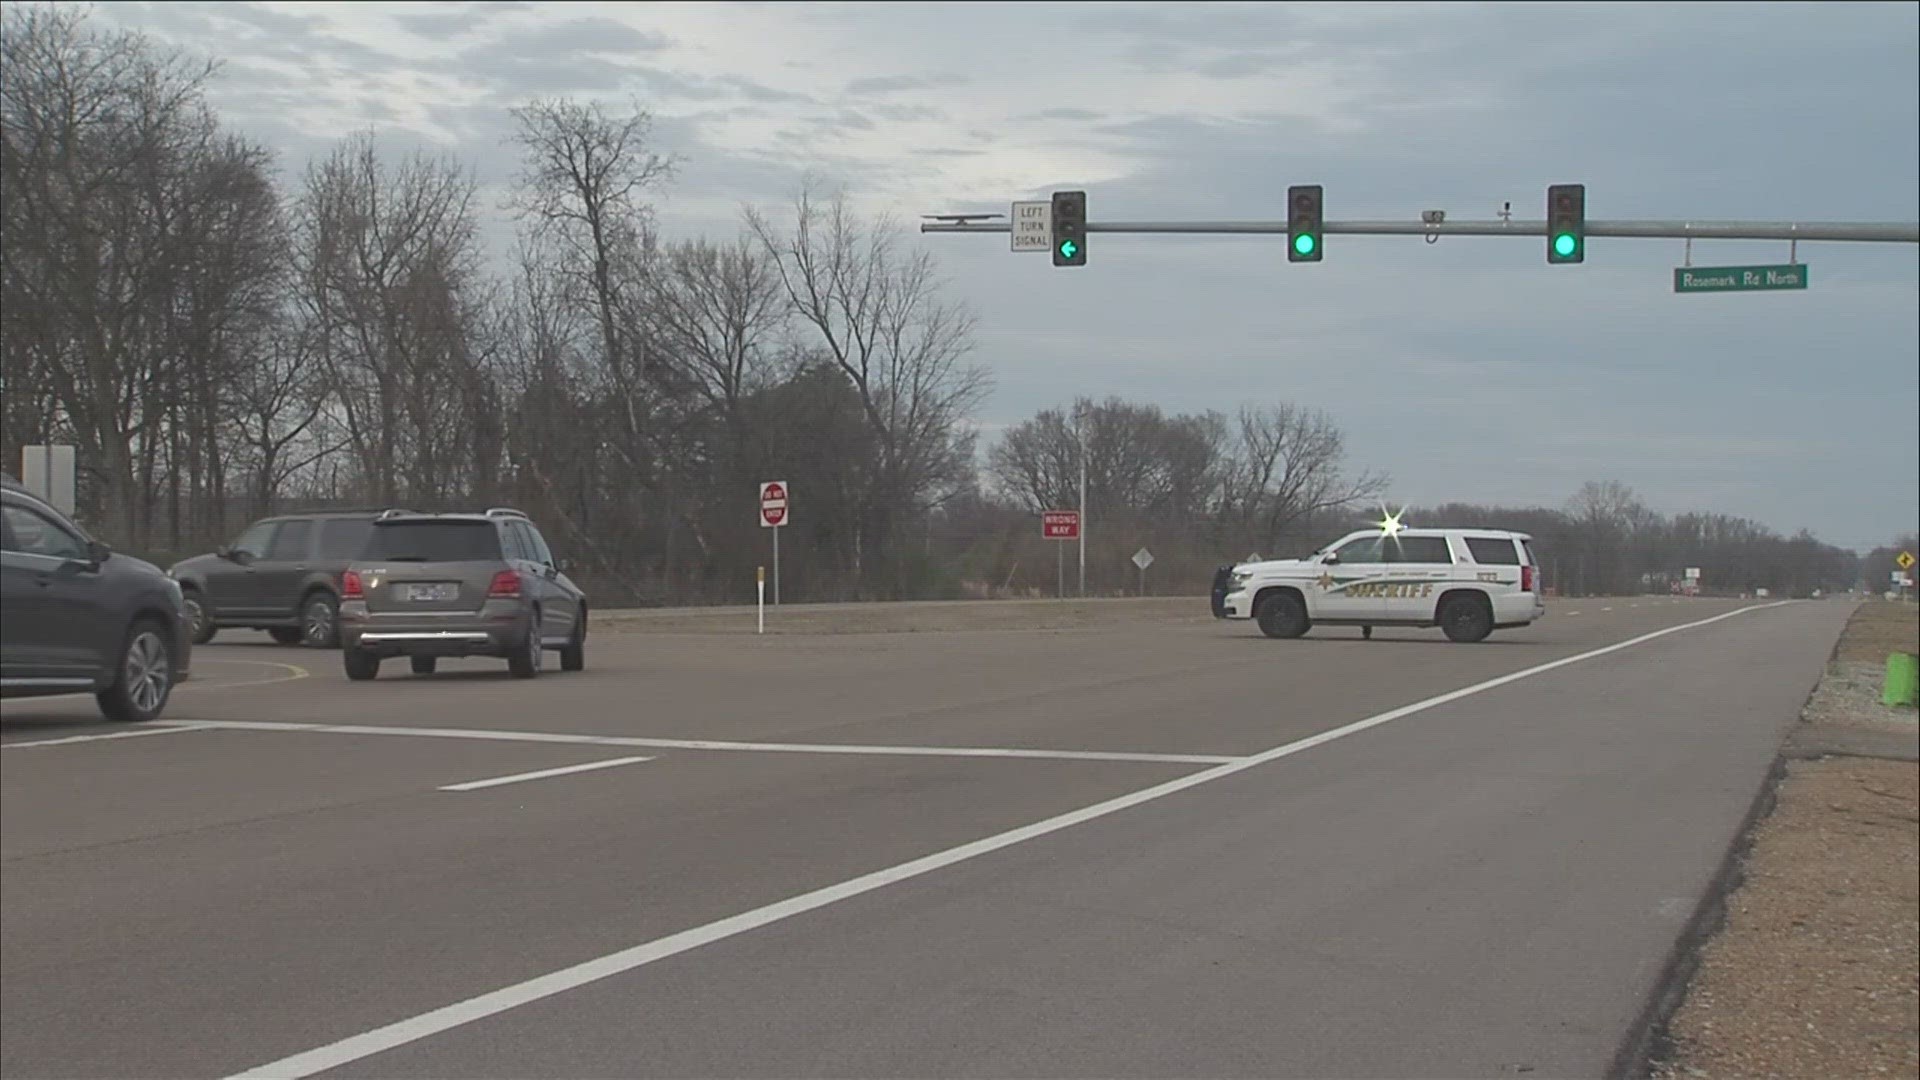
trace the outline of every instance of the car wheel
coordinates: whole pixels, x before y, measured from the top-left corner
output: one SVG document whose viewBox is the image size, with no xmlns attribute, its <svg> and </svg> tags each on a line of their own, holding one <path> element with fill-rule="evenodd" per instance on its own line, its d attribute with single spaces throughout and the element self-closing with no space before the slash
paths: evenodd
<svg viewBox="0 0 1920 1080">
<path fill-rule="evenodd" d="M 308 597 L 303 607 L 300 631 L 302 641 L 307 647 L 325 649 L 337 647 L 339 643 L 338 630 L 338 604 L 332 595 L 324 592 L 315 592 Z"/>
<path fill-rule="evenodd" d="M 292 627 L 271 627 L 266 629 L 274 643 L 282 645 L 296 645 L 302 643 L 303 637 L 301 629 Z"/>
<path fill-rule="evenodd" d="M 1259 602 L 1255 615 L 1263 633 L 1270 638 L 1297 638 L 1305 634 L 1311 625 L 1304 602 L 1298 594 L 1291 591 L 1279 591 L 1265 595 Z"/>
<path fill-rule="evenodd" d="M 582 606 L 578 611 L 573 635 L 569 643 L 560 650 L 560 667 L 563 672 L 577 672 L 584 669 L 588 611 Z"/>
<path fill-rule="evenodd" d="M 410 660 L 411 672 L 416 675 L 430 675 L 435 673 L 437 666 L 437 658 L 433 656 L 412 656 Z"/>
<path fill-rule="evenodd" d="M 1492 632 L 1493 620 L 1491 608 L 1483 598 L 1471 596 L 1456 596 L 1446 600 L 1439 613 L 1439 621 L 1447 637 L 1454 642 L 1467 643 L 1480 642 Z"/>
<path fill-rule="evenodd" d="M 365 681 L 377 678 L 381 662 L 379 657 L 362 649 L 350 647 L 342 650 L 343 664 L 347 678 L 356 681 Z"/>
<path fill-rule="evenodd" d="M 209 643 L 218 632 L 218 628 L 212 616 L 211 610 L 203 597 L 197 589 L 184 589 L 183 594 L 183 602 L 190 628 L 191 640 L 194 645 L 204 645 Z"/>
<path fill-rule="evenodd" d="M 540 632 L 541 614 L 536 610 L 532 617 L 529 631 L 525 642 L 508 657 L 509 670 L 512 677 L 520 679 L 531 679 L 539 674 L 542 666 L 544 650 Z"/>
<path fill-rule="evenodd" d="M 118 722 L 145 722 L 159 717 L 168 699 L 173 685 L 172 650 L 166 631 L 159 623 L 149 620 L 134 622 L 127 635 L 120 654 L 114 684 L 97 695 L 97 702 L 104 715 Z"/>
</svg>

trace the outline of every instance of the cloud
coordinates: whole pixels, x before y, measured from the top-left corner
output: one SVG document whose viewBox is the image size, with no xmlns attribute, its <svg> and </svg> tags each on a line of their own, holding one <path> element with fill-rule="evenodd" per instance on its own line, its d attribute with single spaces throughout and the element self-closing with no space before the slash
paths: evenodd
<svg viewBox="0 0 1920 1080">
<path fill-rule="evenodd" d="M 846 86 L 846 92 L 856 94 L 887 94 L 913 90 L 925 90 L 957 87 L 967 85 L 971 80 L 965 75 L 949 73 L 924 76 L 908 75 L 877 76 L 860 78 L 849 81 Z"/>
</svg>

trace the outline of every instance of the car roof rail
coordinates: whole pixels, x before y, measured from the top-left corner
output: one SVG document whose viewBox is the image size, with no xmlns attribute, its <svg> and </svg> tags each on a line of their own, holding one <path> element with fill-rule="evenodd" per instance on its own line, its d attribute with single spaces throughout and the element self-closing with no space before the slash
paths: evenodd
<svg viewBox="0 0 1920 1080">
<path fill-rule="evenodd" d="M 524 519 L 529 517 L 526 513 L 516 508 L 502 506 L 488 508 L 483 515 L 487 517 L 515 517 Z"/>
<path fill-rule="evenodd" d="M 398 517 L 413 515 L 413 511 L 402 508 L 392 507 L 381 511 L 374 520 L 387 520 Z"/>
</svg>

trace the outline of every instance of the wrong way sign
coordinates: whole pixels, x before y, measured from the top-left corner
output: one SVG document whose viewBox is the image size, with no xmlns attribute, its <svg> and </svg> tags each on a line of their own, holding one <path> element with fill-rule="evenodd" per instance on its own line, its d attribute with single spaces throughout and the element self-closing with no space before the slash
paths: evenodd
<svg viewBox="0 0 1920 1080">
<path fill-rule="evenodd" d="M 765 482 L 760 485 L 760 522 L 763 527 L 782 527 L 789 521 L 789 490 L 787 484 L 781 481 Z"/>
</svg>

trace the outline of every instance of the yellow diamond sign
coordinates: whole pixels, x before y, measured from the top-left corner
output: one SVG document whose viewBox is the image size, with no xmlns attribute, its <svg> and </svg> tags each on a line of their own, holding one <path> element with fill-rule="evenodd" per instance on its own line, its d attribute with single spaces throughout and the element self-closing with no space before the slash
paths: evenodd
<svg viewBox="0 0 1920 1080">
<path fill-rule="evenodd" d="M 1903 571 L 1912 568 L 1916 561 L 1915 556 L 1911 553 L 1903 550 L 1896 558 L 1896 563 Z"/>
</svg>

